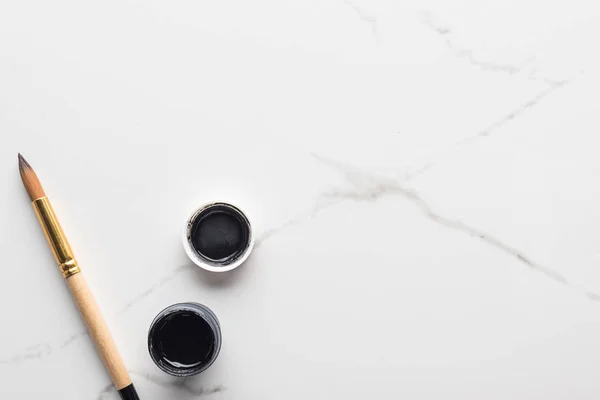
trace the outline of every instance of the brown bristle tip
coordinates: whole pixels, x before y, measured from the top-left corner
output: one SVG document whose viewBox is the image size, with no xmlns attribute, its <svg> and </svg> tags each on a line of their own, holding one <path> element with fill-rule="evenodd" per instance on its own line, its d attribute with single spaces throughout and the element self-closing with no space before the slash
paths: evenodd
<svg viewBox="0 0 600 400">
<path fill-rule="evenodd" d="M 31 166 L 19 152 L 18 154 L 19 168 L 22 170 L 27 168 L 31 170 Z"/>
<path fill-rule="evenodd" d="M 19 164 L 19 170 L 22 180 L 27 192 L 30 197 L 32 201 L 45 196 L 44 191 L 37 176 L 30 165 L 19 152 L 18 156 Z"/>
</svg>

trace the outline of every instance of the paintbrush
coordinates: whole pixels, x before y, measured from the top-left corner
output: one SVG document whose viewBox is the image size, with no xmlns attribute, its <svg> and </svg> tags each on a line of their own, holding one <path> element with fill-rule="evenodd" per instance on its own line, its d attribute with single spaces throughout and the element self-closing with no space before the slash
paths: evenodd
<svg viewBox="0 0 600 400">
<path fill-rule="evenodd" d="M 38 219 L 73 298 L 86 325 L 88 331 L 107 370 L 115 387 L 123 400 L 140 400 L 106 324 L 79 267 L 68 242 L 49 201 L 35 173 L 29 163 L 19 153 L 18 158 L 21 177 L 26 190 L 31 200 Z"/>
</svg>

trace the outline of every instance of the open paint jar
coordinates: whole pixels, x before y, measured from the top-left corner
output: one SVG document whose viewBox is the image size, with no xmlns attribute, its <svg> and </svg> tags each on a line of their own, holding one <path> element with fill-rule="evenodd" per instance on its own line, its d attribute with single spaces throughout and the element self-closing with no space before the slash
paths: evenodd
<svg viewBox="0 0 600 400">
<path fill-rule="evenodd" d="M 213 364 L 220 351 L 222 338 L 219 322 L 215 314 L 207 307 L 198 303 L 180 303 L 169 306 L 158 314 L 151 324 L 148 335 L 148 347 L 150 355 L 155 364 L 163 371 L 173 376 L 184 377 L 197 374 L 205 370 Z"/>
<path fill-rule="evenodd" d="M 254 244 L 254 239 L 251 225 L 247 216 L 239 207 L 227 202 L 211 202 L 201 206 L 192 213 L 188 219 L 183 234 L 183 244 L 188 257 L 197 265 L 207 270 L 215 272 L 223 272 L 232 270 L 242 264 L 249 256 Z"/>
</svg>

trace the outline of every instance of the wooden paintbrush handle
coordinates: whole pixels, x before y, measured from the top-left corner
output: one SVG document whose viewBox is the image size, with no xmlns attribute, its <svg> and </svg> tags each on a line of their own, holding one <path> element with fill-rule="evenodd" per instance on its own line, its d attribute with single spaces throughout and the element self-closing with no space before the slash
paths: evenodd
<svg viewBox="0 0 600 400">
<path fill-rule="evenodd" d="M 77 273 L 67 278 L 66 281 L 75 302 L 87 327 L 88 331 L 107 370 L 116 388 L 120 391 L 133 384 L 131 380 L 116 346 L 91 292 L 82 273 Z"/>
<path fill-rule="evenodd" d="M 37 216 L 55 258 L 71 292 L 77 306 L 107 370 L 115 386 L 123 400 L 140 400 L 109 331 L 76 261 L 70 246 L 51 205 L 34 171 L 19 153 L 19 168 L 24 185 L 28 193 Z"/>
</svg>

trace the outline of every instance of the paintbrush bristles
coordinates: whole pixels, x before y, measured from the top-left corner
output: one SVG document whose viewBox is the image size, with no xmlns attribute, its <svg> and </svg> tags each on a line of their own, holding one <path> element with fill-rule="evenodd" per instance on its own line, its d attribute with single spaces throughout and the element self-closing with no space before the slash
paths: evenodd
<svg viewBox="0 0 600 400">
<path fill-rule="evenodd" d="M 19 168 L 20 174 L 24 185 L 27 192 L 31 200 L 33 201 L 42 197 L 45 197 L 45 193 L 38 178 L 32 168 L 30 164 L 24 159 L 20 153 L 18 154 Z"/>
</svg>

